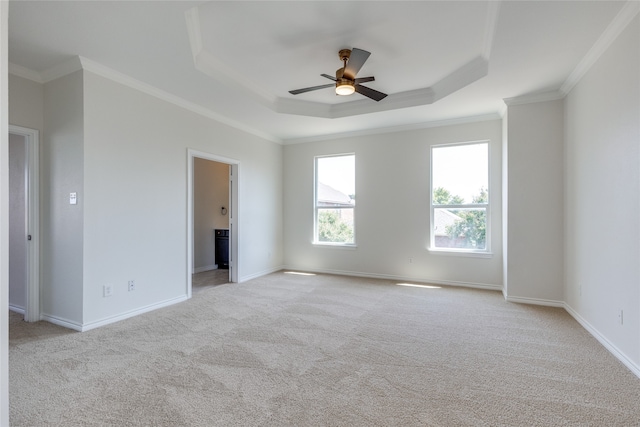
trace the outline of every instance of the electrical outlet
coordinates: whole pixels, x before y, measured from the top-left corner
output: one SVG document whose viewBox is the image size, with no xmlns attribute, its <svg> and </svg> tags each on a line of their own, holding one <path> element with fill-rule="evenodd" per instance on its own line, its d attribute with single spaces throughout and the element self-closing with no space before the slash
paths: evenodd
<svg viewBox="0 0 640 427">
<path fill-rule="evenodd" d="M 109 284 L 103 286 L 103 297 L 109 297 L 113 295 L 113 286 Z"/>
<path fill-rule="evenodd" d="M 135 282 L 134 280 L 130 280 L 129 282 L 128 280 L 128 291 L 134 291 L 135 289 Z"/>
</svg>

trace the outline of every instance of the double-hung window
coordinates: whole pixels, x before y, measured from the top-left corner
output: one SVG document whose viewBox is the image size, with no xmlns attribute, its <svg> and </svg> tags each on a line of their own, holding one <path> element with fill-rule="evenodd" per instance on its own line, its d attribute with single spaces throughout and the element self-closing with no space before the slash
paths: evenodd
<svg viewBox="0 0 640 427">
<path fill-rule="evenodd" d="M 314 226 L 314 242 L 318 244 L 347 245 L 355 245 L 355 154 L 342 154 L 338 155 L 315 157 Z"/>
<path fill-rule="evenodd" d="M 431 237 L 430 246 L 431 250 L 462 252 L 488 252 L 490 248 L 489 221 L 489 142 L 477 142 L 431 146 Z"/>
</svg>

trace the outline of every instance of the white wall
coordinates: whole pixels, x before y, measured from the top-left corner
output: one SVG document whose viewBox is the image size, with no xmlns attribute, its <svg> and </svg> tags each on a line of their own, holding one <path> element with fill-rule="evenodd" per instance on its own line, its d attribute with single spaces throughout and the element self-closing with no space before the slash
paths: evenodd
<svg viewBox="0 0 640 427">
<path fill-rule="evenodd" d="M 27 148 L 25 137 L 19 135 L 9 134 L 9 192 L 10 196 L 9 205 L 9 222 L 10 228 L 9 233 L 9 302 L 10 308 L 20 312 L 24 312 L 26 304 L 27 269 L 27 243 L 26 236 L 27 232 L 26 225 L 26 182 Z"/>
<path fill-rule="evenodd" d="M 566 265 L 565 299 L 569 307 L 584 323 L 632 361 L 640 373 L 640 181 L 640 24 L 637 16 L 567 96 L 565 105 L 566 131 L 565 191 L 566 195 Z M 619 310 L 624 310 L 624 323 L 620 325 Z"/>
<path fill-rule="evenodd" d="M 349 274 L 398 278 L 441 283 L 478 285 L 502 289 L 501 174 L 501 120 L 496 120 L 403 132 L 345 138 L 334 140 L 285 146 L 285 263 L 288 268 L 315 271 L 339 272 Z M 430 146 L 436 144 L 483 140 L 490 140 L 491 164 L 492 242 L 493 257 L 487 259 L 437 254 L 428 251 L 429 237 Z M 313 245 L 313 198 L 314 156 L 335 154 L 353 152 L 356 156 L 356 249 L 348 249 Z"/>
<path fill-rule="evenodd" d="M 83 214 L 85 201 L 84 197 L 83 122 L 82 118 L 83 104 L 83 73 L 79 71 L 44 84 L 44 137 L 41 146 L 41 248 L 41 314 L 43 318 L 70 326 L 82 324 L 83 302 Z M 71 192 L 78 192 L 78 205 L 69 205 L 69 196 Z"/>
<path fill-rule="evenodd" d="M 194 158 L 194 179 L 193 183 L 194 191 L 194 250 L 193 254 L 194 260 L 193 266 L 196 272 L 213 269 L 215 264 L 215 242 L 214 229 L 229 229 L 229 178 L 230 166 L 226 164 L 198 158 Z M 228 210 L 224 216 L 221 210 L 223 206 Z"/>
<path fill-rule="evenodd" d="M 563 100 L 508 106 L 507 169 L 508 194 L 505 198 L 507 217 L 507 243 L 506 280 L 508 288 L 505 293 L 509 299 L 536 303 L 561 305 L 563 300 L 563 223 L 564 219 L 563 196 Z"/>
<path fill-rule="evenodd" d="M 85 328 L 139 309 L 186 297 L 187 275 L 191 273 L 191 261 L 187 259 L 187 148 L 239 160 L 239 247 L 238 264 L 239 280 L 276 270 L 282 265 L 282 147 L 232 128 L 89 72 L 84 72 L 84 130 L 84 181 L 85 187 L 83 299 Z M 103 284 L 113 284 L 114 296 L 106 298 L 102 297 Z M 127 292 L 127 280 L 136 280 L 136 291 Z"/>
</svg>

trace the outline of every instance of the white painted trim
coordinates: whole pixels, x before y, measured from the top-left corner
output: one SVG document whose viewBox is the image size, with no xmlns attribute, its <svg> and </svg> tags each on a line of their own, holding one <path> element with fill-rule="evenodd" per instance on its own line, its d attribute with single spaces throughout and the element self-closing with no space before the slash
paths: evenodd
<svg viewBox="0 0 640 427">
<path fill-rule="evenodd" d="M 528 94 L 516 97 L 503 99 L 504 103 L 509 106 L 528 104 L 534 103 L 551 101 L 563 99 L 566 94 L 560 91 L 551 91 L 549 92 Z"/>
<path fill-rule="evenodd" d="M 640 366 L 632 361 L 628 356 L 613 344 L 594 327 L 574 310 L 570 305 L 565 302 L 563 306 L 566 311 L 584 328 L 604 346 L 607 350 L 630 370 L 640 379 Z"/>
<path fill-rule="evenodd" d="M 357 131 L 338 133 L 308 137 L 287 139 L 283 140 L 283 145 L 289 145 L 340 139 L 374 135 L 405 132 L 420 130 L 425 129 L 471 123 L 490 121 L 502 119 L 503 115 L 496 113 L 491 113 L 483 115 L 446 119 L 389 127 L 368 129 Z"/>
<path fill-rule="evenodd" d="M 83 66 L 81 57 L 77 56 L 66 61 L 56 65 L 40 73 L 42 79 L 44 83 L 46 83 L 57 79 L 72 73 L 78 71 L 82 70 Z"/>
<path fill-rule="evenodd" d="M 629 24 L 640 11 L 640 3 L 636 0 L 629 0 L 625 4 L 598 39 L 561 86 L 560 91 L 565 95 L 569 93 L 574 87 L 597 61 L 604 52 L 606 52 L 612 43 Z"/>
<path fill-rule="evenodd" d="M 32 236 L 32 240 L 28 242 L 27 248 L 27 260 L 28 272 L 26 295 L 25 320 L 28 322 L 35 322 L 41 320 L 40 315 L 40 214 L 39 193 L 40 189 L 39 180 L 39 153 L 40 149 L 39 132 L 38 130 L 21 127 L 19 126 L 9 125 L 9 133 L 24 137 L 27 148 L 28 173 L 27 192 L 28 207 L 27 212 L 28 218 L 27 233 Z"/>
<path fill-rule="evenodd" d="M 59 317 L 46 314 L 41 314 L 41 319 L 50 323 L 80 332 L 82 331 L 82 325 L 74 321 Z"/>
<path fill-rule="evenodd" d="M 193 269 L 193 274 L 201 273 L 203 272 L 215 270 L 219 269 L 217 264 L 213 264 L 208 266 L 198 267 Z"/>
<path fill-rule="evenodd" d="M 245 276 L 241 277 L 238 281 L 238 283 L 242 283 L 254 279 L 270 274 L 283 270 L 285 268 L 282 266 L 278 266 L 272 268 L 255 273 Z"/>
<path fill-rule="evenodd" d="M 41 84 L 45 83 L 40 74 L 37 72 L 22 66 L 13 63 L 9 63 L 8 66 L 9 74 L 24 78 Z"/>
<path fill-rule="evenodd" d="M 520 297 L 514 297 L 508 296 L 505 292 L 504 294 L 505 300 L 509 302 L 516 303 L 545 306 L 554 307 L 564 308 L 564 303 L 563 301 L 543 299 L 538 298 Z"/>
<path fill-rule="evenodd" d="M 338 118 L 408 107 L 430 104 L 457 91 L 488 74 L 488 62 L 485 55 L 489 54 L 497 19 L 498 6 L 489 4 L 486 17 L 484 46 L 481 51 L 467 63 L 443 78 L 432 86 L 390 95 L 381 102 L 372 102 L 361 97 L 354 97 L 354 101 L 342 102 L 336 104 L 324 103 L 311 103 L 301 99 L 285 98 L 279 97 L 244 76 L 241 70 L 234 69 L 216 55 L 203 47 L 198 5 L 184 13 L 195 68 L 212 78 L 230 85 L 275 112 L 289 114 L 325 118 Z"/>
<path fill-rule="evenodd" d="M 502 289 L 501 285 L 478 283 L 474 282 L 454 281 L 420 278 L 405 276 L 381 274 L 329 269 L 311 269 L 299 268 L 285 265 L 281 270 L 287 270 L 320 274 L 329 274 L 368 278 L 421 283 L 448 286 L 471 288 L 495 291 L 501 291 Z"/>
<path fill-rule="evenodd" d="M 230 165 L 233 177 L 230 176 L 230 183 L 234 183 L 230 191 L 229 227 L 231 231 L 230 252 L 230 256 L 231 282 L 238 282 L 239 274 L 239 266 L 238 249 L 239 235 L 241 231 L 238 226 L 240 215 L 240 208 L 239 204 L 240 196 L 240 184 L 239 175 L 240 163 L 238 160 L 188 148 L 187 151 L 187 205 L 186 209 L 187 219 L 187 260 L 187 287 L 186 292 L 187 298 L 191 298 L 192 294 L 192 273 L 195 269 L 193 264 L 194 260 L 193 254 L 194 238 L 193 234 L 194 220 L 194 211 L 193 207 L 194 199 L 194 184 L 193 180 L 194 170 L 194 158 L 200 158 Z"/>
<path fill-rule="evenodd" d="M 8 308 L 11 311 L 24 315 L 25 313 L 25 311 L 23 307 L 20 307 L 13 305 L 10 304 Z"/>
<path fill-rule="evenodd" d="M 483 252 L 483 251 L 461 250 L 463 249 L 457 250 L 450 248 L 426 248 L 430 255 L 443 256 L 465 257 L 474 258 L 480 258 L 489 259 L 494 257 L 494 253 L 489 251 Z M 431 230 L 433 229 L 433 225 L 431 225 Z"/>
<path fill-rule="evenodd" d="M 185 295 L 181 296 L 139 308 L 114 316 L 113 316 L 96 321 L 88 323 L 82 325 L 80 331 L 83 332 L 120 321 L 146 313 L 155 310 L 179 303 L 187 300 L 189 298 Z"/>
<path fill-rule="evenodd" d="M 84 70 L 88 71 L 131 88 L 175 105 L 179 107 L 219 122 L 234 128 L 272 142 L 281 143 L 280 139 L 264 132 L 258 130 L 214 112 L 201 106 L 169 93 L 100 64 L 83 57 L 79 57 Z"/>
</svg>

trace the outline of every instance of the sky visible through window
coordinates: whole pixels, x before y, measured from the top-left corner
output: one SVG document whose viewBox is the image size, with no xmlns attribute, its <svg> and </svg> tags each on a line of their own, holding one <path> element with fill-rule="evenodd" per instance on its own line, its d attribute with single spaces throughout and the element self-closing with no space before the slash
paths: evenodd
<svg viewBox="0 0 640 427">
<path fill-rule="evenodd" d="M 355 194 L 355 155 L 344 155 L 346 156 L 328 157 L 324 157 L 318 158 L 318 181 L 331 187 L 347 195 L 351 195 Z"/>
<path fill-rule="evenodd" d="M 447 189 L 452 196 L 458 195 L 464 199 L 466 203 L 471 203 L 474 196 L 479 194 L 481 188 L 488 189 L 488 143 L 479 143 L 471 144 L 437 147 L 432 150 L 432 176 L 434 189 L 440 187 Z"/>
</svg>

